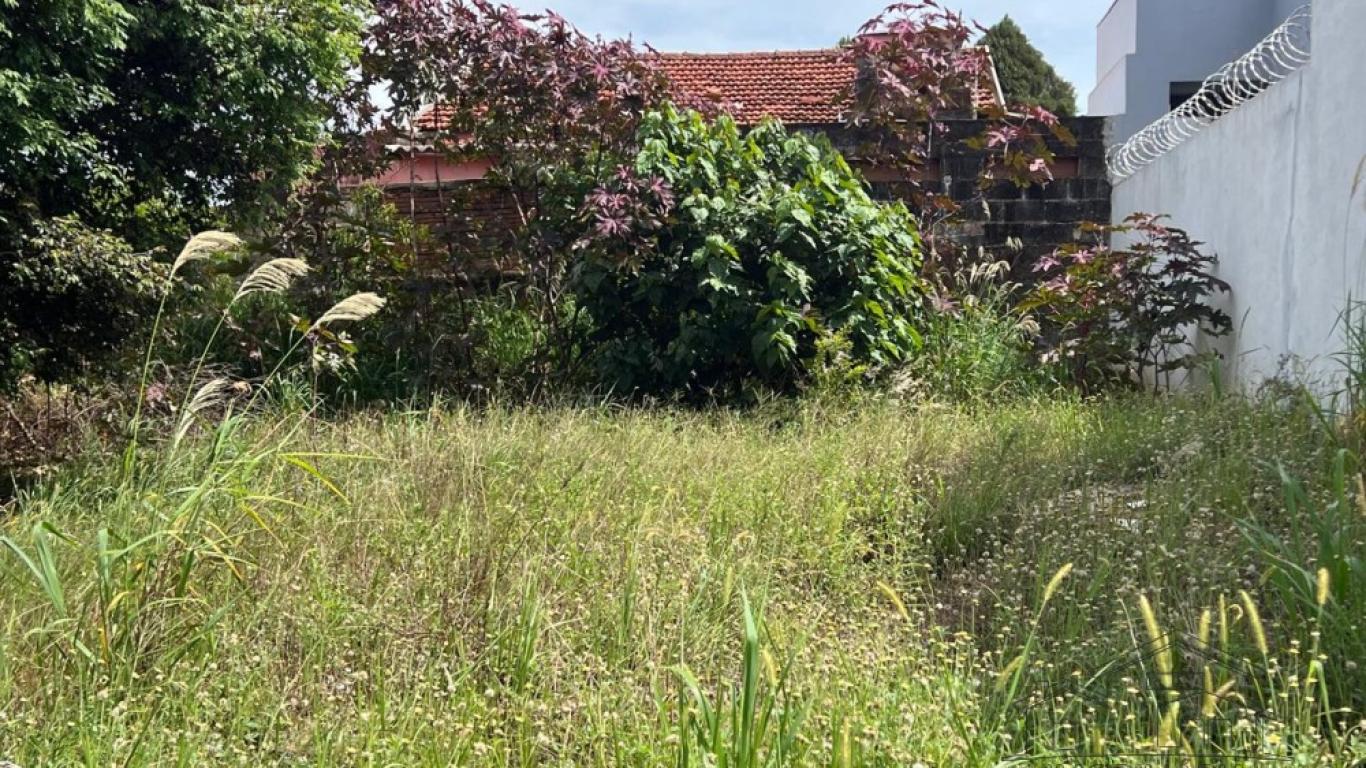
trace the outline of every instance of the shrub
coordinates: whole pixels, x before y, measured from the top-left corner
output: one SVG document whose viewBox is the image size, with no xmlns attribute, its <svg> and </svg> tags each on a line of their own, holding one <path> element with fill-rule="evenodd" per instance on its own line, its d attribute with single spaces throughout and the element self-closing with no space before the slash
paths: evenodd
<svg viewBox="0 0 1366 768">
<path fill-rule="evenodd" d="M 435 103 L 441 105 L 423 140 L 457 160 L 482 159 L 492 164 L 482 186 L 518 212 L 492 223 L 483 219 L 477 208 L 459 205 L 454 194 L 444 207 L 445 231 L 453 257 L 447 267 L 459 279 L 482 280 L 474 266 L 487 259 L 489 244 L 481 238 L 456 237 L 456 233 L 489 225 L 516 260 L 520 274 L 519 300 L 537 313 L 539 322 L 555 330 L 569 294 L 565 286 L 574 256 L 568 246 L 578 239 L 573 218 L 585 198 L 614 168 L 602 159 L 633 155 L 641 116 L 664 100 L 667 82 L 646 53 L 627 40 L 605 40 L 582 34 L 558 13 L 528 14 L 490 0 L 465 2 L 379 3 L 369 27 L 360 69 L 367 85 L 382 86 L 388 102 L 383 112 L 404 128 Z M 558 331 L 537 357 L 565 340 Z"/>
<path fill-rule="evenodd" d="M 1194 369 L 1218 353 L 1200 353 L 1191 343 L 1195 333 L 1217 338 L 1231 331 L 1231 318 L 1208 303 L 1212 294 L 1229 292 L 1229 285 L 1210 274 L 1218 258 L 1204 253 L 1185 231 L 1164 224 L 1164 217 L 1134 213 L 1122 226 L 1086 225 L 1086 229 L 1097 237 L 1094 244 L 1071 244 L 1040 260 L 1034 268 L 1044 279 L 1020 306 L 1024 311 L 1037 312 L 1044 327 L 1045 360 L 1063 364 L 1075 382 L 1087 389 L 1107 383 L 1143 382 L 1147 373 L 1161 374 Z M 1110 244 L 1112 238 L 1132 243 L 1125 248 Z"/>
<path fill-rule="evenodd" d="M 108 232 L 89 228 L 73 217 L 41 221 L 18 244 L 17 250 L 0 252 L 0 362 L 0 388 L 11 389 L 26 372 L 45 384 L 69 381 L 85 373 L 93 373 L 115 360 L 124 342 L 140 328 L 159 293 L 158 267 L 147 253 L 135 253 L 125 241 Z"/>
<path fill-rule="evenodd" d="M 353 330 L 354 335 L 317 336 L 295 352 L 301 364 L 310 355 L 317 375 L 311 385 L 332 402 L 360 403 L 381 400 L 404 400 L 419 392 L 465 384 L 469 377 L 471 304 L 466 287 L 446 274 L 446 261 L 426 229 L 399 210 L 380 188 L 370 185 L 342 188 L 321 177 L 300 188 L 290 204 L 300 213 L 271 231 L 267 239 L 251 244 L 255 262 L 282 255 L 306 261 L 312 269 L 289 293 L 254 296 L 248 301 L 230 301 L 240 275 L 251 263 L 208 267 L 209 279 L 196 289 L 199 297 L 181 312 L 174 330 L 186 340 L 174 351 L 177 361 L 194 360 L 202 353 L 204 339 L 216 326 L 223 305 L 230 306 L 231 324 L 216 340 L 212 356 L 242 376 L 263 376 L 262 363 L 293 345 L 299 329 L 289 317 L 315 315 L 326 310 L 336 296 L 372 290 L 389 298 L 384 314 Z"/>
<path fill-rule="evenodd" d="M 593 219 L 593 234 L 580 243 L 583 255 L 572 286 L 591 323 L 587 346 L 605 382 L 622 391 L 663 393 L 732 391 L 749 382 L 789 390 L 808 377 L 820 339 L 838 333 L 847 336 L 855 362 L 877 366 L 904 361 L 921 341 L 915 325 L 923 293 L 915 222 L 904 206 L 875 203 L 859 177 L 825 139 L 792 134 L 770 121 L 743 136 L 729 117 L 708 122 L 699 115 L 666 108 L 644 119 L 636 162 L 591 196 L 585 214 Z"/>
</svg>

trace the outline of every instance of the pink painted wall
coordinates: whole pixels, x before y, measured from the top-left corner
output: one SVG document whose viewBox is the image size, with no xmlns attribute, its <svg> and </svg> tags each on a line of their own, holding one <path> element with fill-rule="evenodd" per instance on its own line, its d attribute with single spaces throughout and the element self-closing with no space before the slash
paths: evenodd
<svg viewBox="0 0 1366 768">
<path fill-rule="evenodd" d="M 491 167 L 491 162 L 484 160 L 456 162 L 438 154 L 420 154 L 412 158 L 402 158 L 397 160 L 387 169 L 371 181 L 382 187 L 416 184 L 429 184 L 480 180 L 486 176 Z"/>
</svg>

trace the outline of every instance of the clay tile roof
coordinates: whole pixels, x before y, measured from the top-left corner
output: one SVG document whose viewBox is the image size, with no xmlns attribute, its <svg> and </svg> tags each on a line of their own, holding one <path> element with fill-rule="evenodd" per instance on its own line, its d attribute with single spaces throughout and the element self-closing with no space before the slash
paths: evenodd
<svg viewBox="0 0 1366 768">
<path fill-rule="evenodd" d="M 828 124 L 841 122 L 845 105 L 838 103 L 841 93 L 849 87 L 856 76 L 856 67 L 842 58 L 838 49 L 821 49 L 747 53 L 719 53 L 715 54 L 669 53 L 658 54 L 658 63 L 678 90 L 696 98 L 715 100 L 742 125 L 753 125 L 768 116 L 790 124 Z M 976 48 L 980 54 L 988 57 L 988 66 L 973 94 L 974 107 L 979 110 L 1005 106 L 989 48 Z"/>
<path fill-rule="evenodd" d="M 446 127 L 452 116 L 452 109 L 445 105 L 436 104 L 428 107 L 421 112 L 414 121 L 415 128 L 420 131 L 429 131 L 440 130 Z"/>
<path fill-rule="evenodd" d="M 843 60 L 839 49 L 817 49 L 743 53 L 658 53 L 655 60 L 680 94 L 716 103 L 742 125 L 754 125 L 769 116 L 792 125 L 821 125 L 841 122 L 845 106 L 836 102 L 856 77 L 856 66 Z M 990 66 L 972 96 L 977 110 L 1004 105 L 994 66 Z M 450 117 L 445 109 L 435 106 L 417 117 L 416 127 L 423 131 L 442 128 Z M 988 49 L 978 48 L 984 55 L 991 56 Z"/>
<path fill-rule="evenodd" d="M 675 53 L 658 54 L 658 63 L 678 90 L 695 98 L 717 101 L 741 125 L 753 125 L 768 116 L 790 124 L 824 124 L 840 122 L 843 107 L 835 102 L 840 93 L 849 87 L 856 74 L 854 65 L 841 61 L 839 50 L 820 50 L 709 54 Z"/>
</svg>

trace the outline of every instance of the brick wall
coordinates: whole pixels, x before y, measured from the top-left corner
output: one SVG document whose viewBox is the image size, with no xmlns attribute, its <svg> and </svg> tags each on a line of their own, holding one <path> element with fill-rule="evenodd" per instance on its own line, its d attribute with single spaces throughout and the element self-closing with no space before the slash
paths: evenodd
<svg viewBox="0 0 1366 768">
<path fill-rule="evenodd" d="M 510 196 L 479 182 L 466 181 L 442 184 L 389 185 L 385 189 L 386 197 L 395 205 L 400 215 L 407 217 L 426 232 L 420 247 L 420 259 L 428 271 L 438 270 L 453 259 L 463 260 L 462 269 L 451 269 L 452 276 L 466 276 L 478 281 L 520 275 L 520 262 L 516 259 L 510 233 L 514 232 L 520 220 L 516 205 Z"/>
</svg>

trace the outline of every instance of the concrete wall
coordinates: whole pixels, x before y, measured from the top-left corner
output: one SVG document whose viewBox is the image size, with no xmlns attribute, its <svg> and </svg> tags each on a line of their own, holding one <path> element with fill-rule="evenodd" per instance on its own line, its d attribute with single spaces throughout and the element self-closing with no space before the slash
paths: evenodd
<svg viewBox="0 0 1366 768">
<path fill-rule="evenodd" d="M 1304 5 L 1309 4 L 1310 0 L 1275 0 L 1274 11 L 1276 18 L 1283 19 L 1287 18 L 1295 11 Z"/>
<path fill-rule="evenodd" d="M 1116 221 L 1133 211 L 1171 214 L 1174 224 L 1188 230 L 1222 258 L 1218 273 L 1234 287 L 1225 307 L 1238 327 L 1234 336 L 1217 344 L 1226 357 L 1228 372 L 1249 385 L 1279 372 L 1284 357 L 1297 357 L 1311 376 L 1329 375 L 1341 342 L 1334 326 L 1349 297 L 1366 298 L 1366 98 L 1361 95 L 1366 72 L 1360 37 L 1366 26 L 1366 3 L 1361 0 L 1315 0 L 1312 63 L 1116 187 L 1113 206 Z"/>
<path fill-rule="evenodd" d="M 1089 98 L 1087 114 L 1094 116 L 1119 115 L 1125 113 L 1125 100 L 1127 85 L 1127 60 L 1137 49 L 1137 38 L 1138 0 L 1116 0 L 1097 27 L 1097 83 Z"/>
<path fill-rule="evenodd" d="M 1307 0 L 1119 0 L 1098 28 L 1098 68 L 1098 86 L 1091 96 L 1089 112 L 1094 115 L 1114 115 L 1113 140 L 1124 141 L 1170 110 L 1171 83 L 1202 81 L 1225 64 L 1248 52 Z M 1123 81 L 1113 76 L 1119 66 L 1110 62 L 1123 58 Z"/>
</svg>

